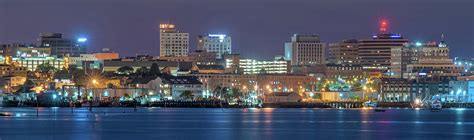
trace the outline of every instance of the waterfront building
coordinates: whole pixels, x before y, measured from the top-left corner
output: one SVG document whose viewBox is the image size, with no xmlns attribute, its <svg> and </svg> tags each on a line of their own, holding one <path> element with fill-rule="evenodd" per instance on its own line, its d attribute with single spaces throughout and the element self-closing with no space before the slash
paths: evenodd
<svg viewBox="0 0 474 140">
<path fill-rule="evenodd" d="M 1 88 L 4 93 L 9 93 L 14 92 L 19 89 L 19 86 L 23 85 L 26 81 L 26 76 L 3 76 L 1 77 L 0 78 L 0 90 Z"/>
<path fill-rule="evenodd" d="M 421 100 L 421 101 L 426 100 L 430 101 L 433 99 L 438 98 L 443 95 L 448 95 L 450 90 L 449 86 L 449 82 L 452 81 L 456 80 L 456 76 L 442 76 L 438 77 L 429 77 L 421 79 L 413 80 L 411 89 L 412 101 Z M 448 100 L 442 99 L 441 100 L 442 102 L 446 102 Z"/>
<path fill-rule="evenodd" d="M 223 34 L 210 34 L 206 35 L 200 35 L 198 38 L 198 46 L 197 44 L 198 49 L 206 52 L 214 53 L 216 54 L 216 58 L 220 59 L 223 58 L 224 55 L 233 53 L 232 52 L 232 46 L 231 37 L 227 35 Z"/>
<path fill-rule="evenodd" d="M 202 97 L 202 91 L 203 89 L 202 84 L 196 77 L 188 76 L 179 76 L 164 75 L 160 76 L 144 77 L 133 79 L 129 84 L 130 86 L 136 88 L 147 90 L 152 90 L 159 95 L 164 98 L 171 99 L 181 99 L 184 92 L 190 92 L 194 98 Z"/>
<path fill-rule="evenodd" d="M 86 46 L 87 38 L 80 38 L 76 39 L 64 38 L 63 37 L 61 33 L 41 33 L 40 36 L 37 41 L 38 41 L 38 46 L 42 47 L 51 48 L 51 55 L 55 55 L 59 57 L 69 56 L 73 57 L 77 57 L 81 54 L 85 54 L 86 52 Z"/>
<path fill-rule="evenodd" d="M 452 59 L 419 59 L 417 64 L 412 64 L 406 65 L 406 69 L 407 69 L 404 77 L 411 79 L 417 79 L 427 77 L 451 76 L 460 76 L 463 71 L 463 67 L 462 66 L 454 65 Z"/>
<path fill-rule="evenodd" d="M 444 97 L 449 94 L 450 88 L 449 86 L 450 82 L 456 80 L 456 77 L 450 76 L 441 76 L 439 77 L 427 77 L 420 79 L 416 79 L 412 80 L 400 78 L 383 78 L 382 81 L 380 91 L 381 95 L 379 100 L 386 102 L 413 102 L 417 100 L 422 101 L 430 101 L 435 98 Z M 440 100 L 445 103 L 449 99 L 445 98 Z"/>
<path fill-rule="evenodd" d="M 189 51 L 189 33 L 185 33 L 178 30 L 176 28 L 174 24 L 161 24 L 159 25 L 160 31 L 160 57 L 169 56 L 187 56 Z"/>
<path fill-rule="evenodd" d="M 395 78 L 383 78 L 382 81 L 380 91 L 380 95 L 381 101 L 388 102 L 410 102 L 414 100 L 412 95 L 411 94 L 412 85 L 412 81 L 408 80 L 409 79 Z"/>
<path fill-rule="evenodd" d="M 441 95 L 440 95 L 439 99 L 440 98 L 442 102 L 474 102 L 474 81 L 472 80 L 462 80 L 458 81 L 450 81 L 449 84 L 449 94 Z"/>
<path fill-rule="evenodd" d="M 237 88 L 245 92 L 250 92 L 250 91 L 259 93 L 259 94 L 275 92 L 293 92 L 304 93 L 304 87 L 309 84 L 318 81 L 315 77 L 303 75 L 289 74 L 233 74 L 225 73 L 227 74 L 222 74 L 206 73 L 208 74 L 200 73 L 192 73 L 190 74 L 185 74 L 185 76 L 196 76 L 203 84 L 205 90 L 205 94 L 212 94 L 213 91 L 217 93 L 216 89 L 222 89 L 223 87 L 230 88 Z"/>
<path fill-rule="evenodd" d="M 321 42 L 319 36 L 315 35 L 301 35 L 295 34 L 295 35 L 291 37 L 291 42 L 287 43 L 285 43 L 285 59 L 289 61 L 291 65 L 311 65 L 324 64 L 326 63 L 325 59 L 325 54 L 326 44 Z"/>
<path fill-rule="evenodd" d="M 263 98 L 263 103 L 293 103 L 300 102 L 303 98 L 302 96 L 295 92 L 271 92 L 273 93 L 266 94 Z"/>
</svg>

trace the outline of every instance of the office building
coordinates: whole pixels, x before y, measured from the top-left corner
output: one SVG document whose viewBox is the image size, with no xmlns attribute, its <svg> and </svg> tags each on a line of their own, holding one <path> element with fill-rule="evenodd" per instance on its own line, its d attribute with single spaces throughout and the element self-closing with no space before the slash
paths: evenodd
<svg viewBox="0 0 474 140">
<path fill-rule="evenodd" d="M 387 74 L 390 77 L 400 77 L 401 73 L 401 58 L 402 58 L 401 54 L 392 53 L 396 49 L 400 49 L 404 47 L 404 44 L 409 41 L 405 39 L 399 34 L 385 33 L 375 34 L 371 39 L 363 39 L 359 41 L 358 52 L 360 59 L 360 63 L 364 69 L 375 72 Z"/>
<path fill-rule="evenodd" d="M 40 36 L 37 41 L 38 41 L 38 46 L 43 47 L 51 48 L 51 55 L 55 55 L 59 57 L 69 56 L 73 57 L 77 57 L 81 54 L 85 54 L 86 52 L 86 46 L 87 38 L 70 39 L 71 38 L 63 38 L 62 34 L 58 33 L 41 33 Z"/>
<path fill-rule="evenodd" d="M 51 55 L 51 48 L 45 47 L 37 47 L 33 45 L 13 44 L 2 44 L 4 45 L 0 45 L 0 55 L 4 56 L 19 57 L 47 57 Z"/>
<path fill-rule="evenodd" d="M 410 64 L 406 66 L 407 70 L 404 74 L 405 79 L 406 78 L 413 79 L 418 79 L 428 77 L 450 76 L 460 76 L 464 69 L 463 66 L 455 65 L 453 63 L 452 59 L 420 59 L 418 63 L 414 64 Z"/>
<path fill-rule="evenodd" d="M 345 40 L 340 43 L 333 43 L 329 44 L 328 59 L 328 63 L 333 64 L 358 64 L 360 59 L 358 53 L 358 40 L 352 39 L 350 40 Z"/>
<path fill-rule="evenodd" d="M 8 64 L 9 62 L 5 61 L 8 59 L 12 59 L 11 62 L 14 65 L 20 67 L 24 67 L 29 71 L 35 71 L 38 65 L 44 64 L 48 64 L 59 70 L 63 69 L 65 66 L 66 68 L 69 66 L 70 62 L 68 57 L 63 58 L 49 57 L 33 57 L 29 58 L 17 57 L 12 58 L 6 57 L 0 57 L 0 63 L 4 64 Z"/>
<path fill-rule="evenodd" d="M 177 30 L 174 24 L 160 24 L 160 57 L 171 56 L 187 56 L 188 52 L 189 52 L 189 33 L 184 33 Z"/>
<path fill-rule="evenodd" d="M 243 74 L 283 74 L 288 73 L 289 66 L 288 61 L 284 60 L 271 60 L 267 61 L 265 60 L 245 59 L 241 59 L 239 62 L 239 67 L 242 71 Z"/>
<path fill-rule="evenodd" d="M 325 64 L 325 51 L 326 45 L 325 43 L 321 43 L 319 36 L 315 35 L 299 35 L 295 34 L 295 35 L 291 37 L 291 42 L 287 43 L 285 43 L 285 59 L 289 61 L 291 65 L 310 65 Z"/>
<path fill-rule="evenodd" d="M 216 58 L 220 58 L 219 59 L 223 58 L 223 55 L 232 53 L 232 48 L 231 37 L 227 35 L 223 34 L 210 34 L 208 35 L 200 35 L 198 38 L 198 50 L 200 50 L 212 53 L 216 53 Z"/>
</svg>

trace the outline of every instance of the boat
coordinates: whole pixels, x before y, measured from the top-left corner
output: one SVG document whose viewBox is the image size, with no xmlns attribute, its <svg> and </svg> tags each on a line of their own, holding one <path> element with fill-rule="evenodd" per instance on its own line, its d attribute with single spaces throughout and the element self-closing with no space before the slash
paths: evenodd
<svg viewBox="0 0 474 140">
<path fill-rule="evenodd" d="M 11 116 L 11 114 L 4 113 L 0 113 L 0 116 Z"/>
<path fill-rule="evenodd" d="M 437 100 L 433 100 L 431 103 L 430 109 L 433 113 L 435 111 L 439 111 L 443 108 L 442 107 L 441 101 Z"/>
<path fill-rule="evenodd" d="M 370 108 L 374 110 L 376 112 L 385 112 L 386 110 L 382 108 L 377 107 L 378 105 L 376 102 L 368 101 L 363 103 L 365 109 L 366 108 Z"/>
<path fill-rule="evenodd" d="M 373 108 L 377 107 L 377 103 L 376 102 L 368 101 L 366 103 L 365 101 L 363 105 L 364 107 Z"/>
<path fill-rule="evenodd" d="M 373 110 L 376 112 L 385 112 L 386 110 L 381 108 L 377 108 Z"/>
</svg>

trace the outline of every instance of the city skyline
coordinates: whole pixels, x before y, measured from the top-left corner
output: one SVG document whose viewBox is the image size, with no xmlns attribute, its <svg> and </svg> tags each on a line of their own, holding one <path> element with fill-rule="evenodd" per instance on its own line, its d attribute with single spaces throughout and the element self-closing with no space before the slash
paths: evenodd
<svg viewBox="0 0 474 140">
<path fill-rule="evenodd" d="M 470 52 L 474 51 L 474 43 L 471 39 L 474 35 L 473 21 L 474 15 L 468 11 L 474 3 L 470 1 L 464 1 L 448 2 L 419 0 L 408 3 L 401 3 L 380 2 L 369 0 L 354 2 L 347 2 L 343 5 L 337 5 L 341 1 L 331 2 L 314 2 L 301 0 L 289 2 L 285 1 L 275 1 L 268 4 L 263 1 L 258 2 L 244 1 L 238 3 L 207 0 L 198 2 L 170 1 L 143 1 L 139 3 L 123 1 L 115 1 L 106 6 L 108 0 L 98 1 L 85 1 L 69 3 L 55 0 L 50 0 L 38 2 L 26 0 L 14 1 L 0 0 L 0 18 L 10 22 L 0 22 L 0 43 L 34 43 L 40 32 L 58 32 L 63 33 L 68 37 L 87 37 L 90 48 L 88 48 L 88 52 L 99 51 L 103 48 L 108 48 L 127 56 L 142 54 L 159 55 L 159 35 L 158 24 L 163 23 L 171 23 L 177 25 L 181 31 L 190 33 L 189 43 L 191 51 L 196 50 L 198 35 L 208 34 L 226 34 L 232 36 L 233 52 L 239 53 L 244 57 L 263 59 L 270 59 L 277 55 L 284 55 L 284 43 L 288 42 L 293 34 L 312 34 L 319 35 L 323 43 L 330 43 L 339 42 L 346 39 L 366 39 L 378 32 L 378 24 L 381 19 L 386 19 L 390 24 L 387 31 L 400 33 L 406 38 L 413 42 L 439 41 L 443 33 L 448 46 L 452 49 L 451 55 L 472 58 Z M 445 12 L 443 7 L 454 6 L 459 7 Z M 423 16 L 426 11 L 438 16 Z M 177 12 L 171 8 L 176 6 L 181 7 Z M 367 8 L 360 10 L 361 6 L 369 5 Z M 42 21 L 37 24 L 31 23 L 31 21 Z M 122 12 L 123 8 L 127 8 L 127 12 Z M 259 11 L 263 6 L 266 11 Z M 64 20 L 53 20 L 59 17 Z M 465 22 L 449 22 L 457 20 Z M 37 4 L 24 4 L 28 2 Z M 278 9 L 285 9 L 284 12 Z"/>
</svg>

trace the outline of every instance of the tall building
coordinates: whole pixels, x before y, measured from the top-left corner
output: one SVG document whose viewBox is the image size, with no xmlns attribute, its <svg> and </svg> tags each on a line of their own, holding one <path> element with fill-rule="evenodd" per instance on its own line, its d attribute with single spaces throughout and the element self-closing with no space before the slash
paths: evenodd
<svg viewBox="0 0 474 140">
<path fill-rule="evenodd" d="M 176 29 L 174 24 L 160 24 L 160 55 L 161 57 L 172 56 L 187 56 L 187 55 L 189 51 L 189 33 L 184 33 L 177 30 Z"/>
<path fill-rule="evenodd" d="M 217 58 L 221 59 L 226 54 L 230 54 L 232 53 L 231 38 L 232 37 L 222 34 L 210 34 L 208 35 L 200 35 L 198 38 L 198 50 L 201 50 L 212 53 L 216 53 Z"/>
<path fill-rule="evenodd" d="M 385 76 L 398 78 L 401 77 L 402 66 L 402 49 L 408 40 L 403 38 L 400 34 L 392 33 L 387 32 L 388 25 L 387 21 L 384 20 L 380 22 L 380 28 L 378 34 L 373 35 L 371 39 L 367 39 L 359 40 L 359 48 L 358 52 L 360 59 L 360 63 L 366 71 L 373 73 L 385 74 Z"/>
<path fill-rule="evenodd" d="M 321 43 L 319 36 L 315 35 L 299 35 L 295 34 L 295 35 L 291 37 L 291 42 L 287 43 L 285 43 L 285 59 L 289 61 L 290 61 L 291 65 L 310 65 L 325 64 L 325 51 L 326 45 L 325 43 Z"/>
<path fill-rule="evenodd" d="M 328 61 L 328 63 L 333 64 L 357 64 L 359 63 L 358 46 L 358 40 L 352 39 L 350 40 L 344 40 L 343 42 L 339 43 L 333 43 L 329 44 Z"/>
<path fill-rule="evenodd" d="M 37 41 L 38 41 L 38 46 L 51 48 L 51 55 L 55 55 L 59 57 L 68 56 L 77 57 L 81 55 L 79 54 L 85 54 L 86 52 L 86 47 L 85 43 L 87 42 L 87 38 L 79 38 L 76 40 L 68 38 L 63 38 L 62 34 L 58 33 L 41 33 L 40 36 Z"/>
</svg>

